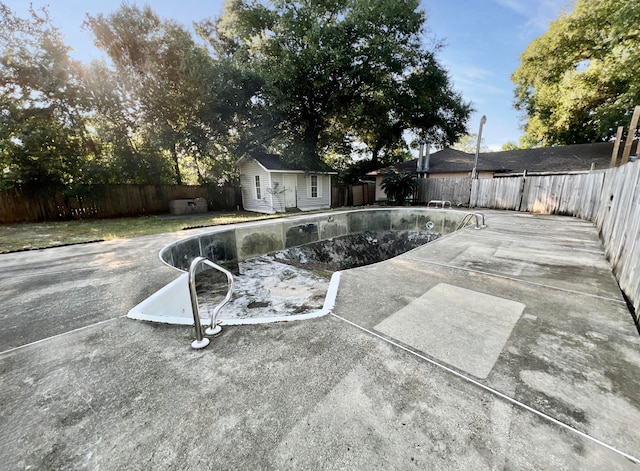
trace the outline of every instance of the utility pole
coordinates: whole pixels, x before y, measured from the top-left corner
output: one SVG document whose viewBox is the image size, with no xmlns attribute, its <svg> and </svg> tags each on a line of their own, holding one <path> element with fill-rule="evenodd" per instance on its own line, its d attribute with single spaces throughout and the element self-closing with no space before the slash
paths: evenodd
<svg viewBox="0 0 640 471">
<path fill-rule="evenodd" d="M 478 159 L 481 143 L 483 126 L 487 121 L 486 115 L 483 115 L 480 121 L 477 143 L 474 162 L 473 170 L 472 175 L 472 179 L 477 179 L 478 177 L 477 164 L 478 166 Z"/>
</svg>

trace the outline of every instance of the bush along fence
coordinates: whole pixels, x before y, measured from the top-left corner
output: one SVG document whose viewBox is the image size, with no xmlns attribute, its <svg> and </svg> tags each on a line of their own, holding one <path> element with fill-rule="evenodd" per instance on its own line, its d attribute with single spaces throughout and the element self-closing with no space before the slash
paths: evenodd
<svg viewBox="0 0 640 471">
<path fill-rule="evenodd" d="M 64 194 L 59 192 L 47 195 L 30 194 L 18 187 L 7 191 L 0 191 L 0 223 L 14 223 L 99 218 L 106 218 L 159 214 L 169 212 L 169 201 L 179 199 L 189 199 L 202 198 L 206 199 L 209 210 L 235 210 L 241 207 L 240 188 L 231 187 L 173 185 L 93 185 L 84 187 L 74 195 Z"/>
</svg>

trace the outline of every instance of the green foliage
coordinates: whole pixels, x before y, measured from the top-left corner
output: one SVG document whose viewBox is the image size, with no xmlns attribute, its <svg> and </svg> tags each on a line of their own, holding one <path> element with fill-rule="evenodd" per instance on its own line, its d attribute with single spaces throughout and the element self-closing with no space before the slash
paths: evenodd
<svg viewBox="0 0 640 471">
<path fill-rule="evenodd" d="M 384 190 L 388 198 L 398 204 L 402 205 L 416 189 L 418 185 L 416 175 L 408 172 L 402 173 L 391 172 L 384 176 L 380 186 L 383 191 Z"/>
<path fill-rule="evenodd" d="M 506 143 L 501 146 L 501 151 L 506 151 L 517 150 L 521 148 L 516 142 L 512 141 L 507 141 Z"/>
<path fill-rule="evenodd" d="M 73 181 L 84 177 L 84 156 L 93 154 L 93 143 L 87 136 L 83 114 L 86 104 L 81 82 L 82 68 L 77 62 L 72 61 L 57 29 L 53 27 L 45 10 L 39 11 L 30 9 L 30 19 L 16 18 L 5 5 L 0 4 L 0 41 L 2 45 L 0 59 L 0 185 L 4 189 L 20 184 L 35 192 L 50 192 L 61 188 Z"/>
<path fill-rule="evenodd" d="M 461 136 L 460 138 L 451 148 L 472 154 L 475 154 L 477 146 L 478 133 L 471 133 Z M 480 144 L 480 152 L 489 152 L 489 148 L 485 144 L 484 138 L 482 138 Z"/>
<path fill-rule="evenodd" d="M 640 29 L 640 3 L 636 0 L 577 0 L 571 14 L 564 14 L 552 24 L 547 32 L 530 43 L 521 57 L 521 64 L 512 76 L 515 86 L 515 107 L 524 114 L 525 122 L 521 145 L 526 146 L 582 143 L 606 140 L 614 136 L 618 125 L 628 125 L 633 107 L 640 103 Z"/>
<path fill-rule="evenodd" d="M 407 149 L 402 136 L 408 129 L 439 143 L 453 143 L 465 129 L 471 107 L 451 90 L 447 74 L 436 62 L 432 51 L 426 51 L 421 42 L 425 20 L 417 0 L 333 0 L 318 2 L 276 0 L 269 3 L 245 0 L 230 0 L 225 5 L 225 13 L 216 23 L 207 22 L 200 24 L 200 32 L 207 36 L 216 53 L 254 72 L 263 79 L 263 84 L 254 102 L 254 143 L 283 154 L 291 162 L 308 169 L 317 169 L 326 153 L 352 154 L 358 143 L 364 143 L 373 159 Z"/>
<path fill-rule="evenodd" d="M 18 185 L 40 191 L 64 190 L 71 195 L 95 183 L 224 183 L 238 180 L 233 162 L 257 149 L 284 155 L 289 161 L 311 171 L 330 161 L 340 169 L 345 181 L 354 181 L 367 171 L 408 158 L 407 131 L 441 145 L 452 143 L 464 132 L 471 108 L 451 87 L 448 75 L 435 59 L 438 43 L 427 49 L 422 42 L 426 20 L 417 0 L 325 0 L 312 2 L 300 0 L 229 0 L 219 21 L 204 21 L 195 27 L 205 45 L 174 21 L 161 19 L 150 8 L 124 3 L 114 14 L 89 16 L 84 26 L 92 32 L 97 46 L 107 54 L 109 61 L 84 65 L 69 59 L 68 48 L 44 10 L 32 11 L 27 19 L 18 18 L 0 2 L 0 189 Z M 369 163 L 353 164 L 352 157 L 370 157 Z"/>
<path fill-rule="evenodd" d="M 120 110 L 127 110 L 128 121 L 144 139 L 147 144 L 154 143 L 160 153 L 167 153 L 173 163 L 176 183 L 182 184 L 181 161 L 189 156 L 195 159 L 195 170 L 199 173 L 197 158 L 206 152 L 206 136 L 198 125 L 197 117 L 206 99 L 207 79 L 211 61 L 205 50 L 194 43 L 190 34 L 173 21 L 162 21 L 148 6 L 142 9 L 124 3 L 117 12 L 108 16 L 88 17 L 87 24 L 96 36 L 96 44 L 108 54 L 115 66 L 118 82 L 123 86 L 119 96 L 121 104 L 128 102 L 129 107 L 119 106 Z"/>
</svg>

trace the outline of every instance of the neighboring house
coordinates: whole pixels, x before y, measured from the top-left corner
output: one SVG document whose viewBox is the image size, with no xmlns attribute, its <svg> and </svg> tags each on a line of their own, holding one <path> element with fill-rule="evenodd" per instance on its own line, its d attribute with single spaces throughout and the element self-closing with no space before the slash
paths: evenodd
<svg viewBox="0 0 640 471">
<path fill-rule="evenodd" d="M 328 170 L 313 172 L 297 169 L 281 160 L 277 155 L 267 154 L 258 154 L 252 157 L 244 157 L 237 162 L 240 169 L 241 188 L 243 205 L 245 210 L 269 214 L 297 209 L 304 211 L 327 208 L 331 208 L 331 176 L 338 173 Z"/>
<path fill-rule="evenodd" d="M 477 166 L 478 178 L 491 178 L 512 173 L 533 173 L 548 172 L 555 173 L 575 171 L 587 171 L 593 169 L 605 169 L 609 167 L 613 150 L 613 142 L 582 144 L 563 146 L 479 153 Z M 423 178 L 459 178 L 470 177 L 473 170 L 475 155 L 449 148 L 433 153 L 421 163 L 423 168 L 418 170 L 419 160 L 415 159 L 371 172 L 366 175 L 376 177 L 376 201 L 387 200 L 386 195 L 380 187 L 381 181 L 388 172 L 412 172 Z M 632 150 L 633 155 L 637 145 Z"/>
</svg>

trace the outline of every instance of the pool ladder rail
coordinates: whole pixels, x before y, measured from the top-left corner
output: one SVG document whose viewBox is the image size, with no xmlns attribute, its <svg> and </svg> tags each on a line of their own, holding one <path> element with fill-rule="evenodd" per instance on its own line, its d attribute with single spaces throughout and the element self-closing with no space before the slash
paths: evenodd
<svg viewBox="0 0 640 471">
<path fill-rule="evenodd" d="M 196 339 L 191 344 L 192 349 L 201 349 L 205 347 L 210 343 L 210 339 L 203 336 L 195 283 L 195 274 L 198 267 L 201 263 L 209 266 L 225 274 L 227 278 L 228 291 L 225 297 L 220 303 L 216 305 L 211 316 L 209 327 L 206 328 L 205 335 L 217 335 L 222 329 L 220 324 L 217 320 L 217 316 L 222 307 L 229 302 L 232 296 L 234 285 L 233 275 L 226 269 L 204 257 L 197 257 L 190 263 L 189 274 L 189 285 L 190 297 L 193 314 Z"/>
<path fill-rule="evenodd" d="M 484 214 L 479 212 L 471 212 L 466 214 L 460 223 L 456 228 L 456 231 L 464 227 L 470 223 L 471 219 L 475 219 L 475 229 L 482 229 L 487 227 L 486 225 L 485 218 Z"/>
<path fill-rule="evenodd" d="M 447 200 L 431 200 L 427 203 L 427 207 L 429 207 L 433 204 L 435 208 L 438 208 L 438 204 L 443 209 L 447 207 L 452 208 L 452 204 L 451 201 Z"/>
</svg>

